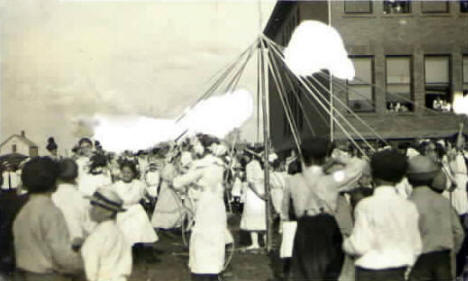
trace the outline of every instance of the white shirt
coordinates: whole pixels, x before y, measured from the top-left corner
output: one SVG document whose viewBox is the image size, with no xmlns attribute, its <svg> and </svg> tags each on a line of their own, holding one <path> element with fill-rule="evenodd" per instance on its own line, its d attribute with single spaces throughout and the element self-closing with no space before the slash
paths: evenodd
<svg viewBox="0 0 468 281">
<path fill-rule="evenodd" d="M 110 185 L 112 182 L 111 178 L 106 174 L 103 173 L 94 175 L 89 173 L 85 173 L 87 174 L 82 175 L 78 184 L 78 188 L 81 193 L 86 196 L 92 196 L 93 194 L 98 188 Z"/>
<path fill-rule="evenodd" d="M 126 207 L 136 204 L 143 198 L 145 194 L 146 186 L 141 180 L 135 179 L 128 183 L 121 181 L 114 183 L 111 187 L 119 196 L 123 201 Z"/>
<path fill-rule="evenodd" d="M 180 188 L 187 185 L 191 183 L 195 183 L 200 186 L 206 189 L 211 189 L 213 192 L 222 194 L 223 188 L 222 184 L 223 182 L 223 165 L 222 160 L 209 154 L 201 159 L 194 161 L 193 164 L 187 172 L 183 175 L 181 175 L 173 179 L 173 186 L 176 188 Z"/>
<path fill-rule="evenodd" d="M 236 177 L 234 181 L 234 183 L 231 191 L 231 195 L 234 197 L 240 197 L 242 195 L 243 183 L 239 177 Z"/>
<path fill-rule="evenodd" d="M 393 268 L 413 265 L 422 250 L 422 242 L 418 226 L 419 215 L 416 206 L 411 202 L 400 197 L 396 192 L 394 186 L 381 186 L 375 189 L 373 196 L 366 198 L 359 202 L 355 210 L 355 224 L 351 236 L 344 241 L 343 248 L 349 254 L 358 256 L 355 265 L 363 268 L 375 270 Z"/>
<path fill-rule="evenodd" d="M 21 184 L 21 176 L 19 172 L 13 172 L 5 171 L 2 175 L 3 179 L 3 183 L 1 189 L 6 190 L 10 189 L 14 189 L 18 188 Z M 11 183 L 11 187 L 10 185 Z"/>
<path fill-rule="evenodd" d="M 138 204 L 145 194 L 146 186 L 141 180 L 134 179 L 130 182 L 126 182 L 120 181 L 114 183 L 111 188 L 116 192 L 123 201 L 125 206 L 129 206 L 134 204 Z"/>
<path fill-rule="evenodd" d="M 81 252 L 83 259 L 87 280 L 92 281 L 126 281 L 132 270 L 132 260 L 131 245 L 127 243 L 123 234 L 114 221 L 106 221 L 99 224 L 94 231 L 85 241 L 82 247 Z"/>
<path fill-rule="evenodd" d="M 412 192 L 412 187 L 409 183 L 407 177 L 404 177 L 395 187 L 397 194 L 401 196 L 404 199 L 408 199 Z"/>
<path fill-rule="evenodd" d="M 152 171 L 150 170 L 146 172 L 144 178 L 147 185 L 147 189 L 146 190 L 148 194 L 152 197 L 157 197 L 158 195 L 158 188 L 160 180 L 160 176 L 159 171 Z"/>
<path fill-rule="evenodd" d="M 90 205 L 89 201 L 85 199 L 81 193 L 77 190 L 77 186 L 71 184 L 63 183 L 58 185 L 57 190 L 52 195 L 52 200 L 57 207 L 62 211 L 72 240 L 75 238 L 84 238 L 90 229 L 92 224 L 89 219 L 88 212 Z"/>
</svg>

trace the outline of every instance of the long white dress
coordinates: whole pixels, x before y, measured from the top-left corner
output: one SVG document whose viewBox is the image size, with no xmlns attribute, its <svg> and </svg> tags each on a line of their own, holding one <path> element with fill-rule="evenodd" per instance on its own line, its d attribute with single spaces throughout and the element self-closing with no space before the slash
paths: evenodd
<svg viewBox="0 0 468 281">
<path fill-rule="evenodd" d="M 443 195 L 450 199 L 453 206 L 459 215 L 467 214 L 468 210 L 468 197 L 466 188 L 468 180 L 467 168 L 465 162 L 464 156 L 461 152 L 456 156 L 455 160 L 450 162 L 449 164 L 454 176 L 456 187 L 451 194 L 447 191 L 444 192 Z"/>
<path fill-rule="evenodd" d="M 266 221 L 265 217 L 266 211 L 266 205 L 265 201 L 258 196 L 250 187 L 246 186 L 244 188 L 244 207 L 240 224 L 240 228 L 243 230 L 252 231 L 262 231 L 266 230 Z M 264 183 L 264 175 L 259 162 L 257 160 L 253 160 L 247 164 L 246 169 L 246 176 L 248 184 L 253 185 L 257 192 L 261 194 L 265 194 Z"/>
<path fill-rule="evenodd" d="M 146 213 L 142 206 L 138 202 L 143 198 L 146 186 L 142 181 L 135 179 L 128 183 L 121 181 L 114 183 L 111 187 L 119 196 L 123 200 L 126 211 L 118 214 L 117 217 L 117 224 L 121 229 L 130 244 L 141 243 L 152 243 L 158 241 L 158 237 L 152 226 Z"/>
<path fill-rule="evenodd" d="M 181 226 L 181 208 L 183 204 L 174 190 L 169 187 L 169 184 L 166 180 L 161 183 L 160 191 L 158 196 L 158 200 L 155 207 L 152 217 L 151 222 L 154 228 L 170 229 L 177 228 Z"/>
<path fill-rule="evenodd" d="M 194 183 L 202 187 L 195 215 L 195 222 L 190 240 L 189 259 L 189 266 L 192 273 L 199 274 L 217 274 L 221 272 L 224 266 L 225 254 L 225 244 L 232 242 L 232 237 L 227 229 L 227 217 L 223 197 L 223 164 L 221 160 L 211 155 L 208 155 L 203 158 L 194 162 L 191 168 L 186 174 L 176 177 L 173 181 L 174 187 L 179 188 Z"/>
<path fill-rule="evenodd" d="M 272 203 L 274 209 L 277 214 L 281 214 L 281 205 L 286 184 L 286 180 L 287 174 L 286 172 L 277 172 L 275 171 L 270 174 L 271 193 Z"/>
</svg>

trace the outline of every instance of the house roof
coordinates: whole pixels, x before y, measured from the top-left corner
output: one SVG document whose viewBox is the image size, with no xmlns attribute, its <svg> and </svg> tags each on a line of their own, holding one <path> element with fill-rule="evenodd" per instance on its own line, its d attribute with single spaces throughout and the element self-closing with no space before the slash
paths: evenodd
<svg viewBox="0 0 468 281">
<path fill-rule="evenodd" d="M 8 138 L 3 142 L 0 144 L 0 148 L 2 147 L 12 139 L 16 137 L 17 138 L 22 142 L 26 144 L 30 147 L 38 147 L 35 143 L 24 136 L 16 134 L 14 134 Z"/>
</svg>

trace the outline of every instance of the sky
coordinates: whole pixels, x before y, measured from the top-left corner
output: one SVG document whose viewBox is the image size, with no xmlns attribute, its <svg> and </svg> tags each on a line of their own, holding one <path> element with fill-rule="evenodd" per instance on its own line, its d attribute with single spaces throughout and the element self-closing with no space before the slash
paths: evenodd
<svg viewBox="0 0 468 281">
<path fill-rule="evenodd" d="M 28 138 L 35 142 L 44 154 L 48 136 L 54 136 L 60 150 L 69 149 L 76 142 L 78 137 L 89 134 L 77 121 L 94 114 L 135 114 L 164 119 L 177 117 L 188 106 L 194 103 L 213 82 L 213 77 L 253 42 L 259 34 L 261 20 L 263 29 L 275 4 L 273 0 L 260 1 L 220 0 L 203 1 L 119 0 L 0 0 L 1 21 L 0 54 L 1 61 L 0 140 L 4 140 L 11 135 L 24 130 Z M 238 85 L 256 95 L 256 67 L 253 59 Z M 255 140 L 257 123 L 255 114 L 242 128 L 242 136 L 249 141 Z"/>
</svg>

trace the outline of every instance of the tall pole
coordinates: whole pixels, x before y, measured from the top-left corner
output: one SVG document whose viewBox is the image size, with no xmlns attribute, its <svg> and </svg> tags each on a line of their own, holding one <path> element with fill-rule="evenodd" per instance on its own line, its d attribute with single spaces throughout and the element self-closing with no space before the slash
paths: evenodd
<svg viewBox="0 0 468 281">
<path fill-rule="evenodd" d="M 267 252 L 271 251 L 273 247 L 272 238 L 273 234 L 272 227 L 272 217 L 271 215 L 272 211 L 270 185 L 270 167 L 269 163 L 270 145 L 269 119 L 268 112 L 268 106 L 267 102 L 268 98 L 268 89 L 266 86 L 266 80 L 268 76 L 268 72 L 264 71 L 269 68 L 265 67 L 265 63 L 266 65 L 265 56 L 265 52 L 269 52 L 268 51 L 261 37 L 259 47 L 260 59 L 261 63 L 260 68 L 261 95 L 262 101 L 263 125 L 264 158 L 264 177 L 265 193 L 266 215 L 265 215 L 267 231 L 266 236 L 266 246 Z"/>
<path fill-rule="evenodd" d="M 272 224 L 272 210 L 270 186 L 270 167 L 269 163 L 270 145 L 269 117 L 268 96 L 268 88 L 266 85 L 266 80 L 268 77 L 268 67 L 266 67 L 265 54 L 268 50 L 265 43 L 264 43 L 262 27 L 263 22 L 261 6 L 261 0 L 258 1 L 259 25 L 259 31 L 258 52 L 260 64 L 258 68 L 258 76 L 260 84 L 258 88 L 260 89 L 260 94 L 262 101 L 263 132 L 264 152 L 264 179 L 266 212 L 265 217 L 267 230 L 266 233 L 266 246 L 267 252 L 271 252 L 273 248 L 272 237 L 273 237 Z"/>
<path fill-rule="evenodd" d="M 329 76 L 330 82 L 329 80 L 330 96 L 330 139 L 333 143 L 334 139 L 334 109 L 333 90 L 333 74 L 331 70 L 329 72 Z M 331 18 L 332 13 L 331 12 L 331 0 L 328 0 L 328 25 L 331 26 L 332 19 Z"/>
</svg>

